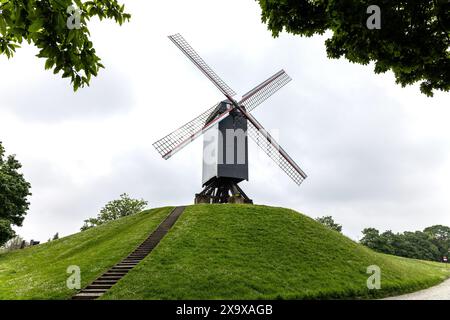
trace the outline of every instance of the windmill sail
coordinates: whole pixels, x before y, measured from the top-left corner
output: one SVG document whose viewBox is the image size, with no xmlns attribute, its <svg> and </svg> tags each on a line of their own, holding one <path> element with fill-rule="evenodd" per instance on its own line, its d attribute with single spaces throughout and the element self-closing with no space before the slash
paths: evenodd
<svg viewBox="0 0 450 320">
<path fill-rule="evenodd" d="M 168 37 L 190 60 L 214 83 L 214 84 L 228 99 L 236 95 L 236 93 L 215 73 L 197 53 L 187 42 L 180 34 L 176 34 Z"/>
<path fill-rule="evenodd" d="M 253 110 L 280 89 L 292 80 L 283 69 L 271 77 L 263 82 L 259 85 L 245 94 L 244 95 L 238 105 L 244 105 L 248 112 Z"/>
<path fill-rule="evenodd" d="M 226 111 L 215 118 L 210 120 L 208 119 L 213 111 L 217 108 L 218 104 L 217 104 L 200 115 L 171 133 L 155 142 L 153 145 L 163 158 L 167 160 L 173 155 L 198 137 L 204 132 L 229 114 L 230 110 Z"/>
<path fill-rule="evenodd" d="M 247 135 L 251 137 L 255 142 L 277 165 L 298 185 L 299 185 L 308 177 L 299 166 L 295 162 L 273 138 L 256 119 L 247 112 L 243 111 L 244 116 L 248 119 L 248 128 Z"/>
</svg>

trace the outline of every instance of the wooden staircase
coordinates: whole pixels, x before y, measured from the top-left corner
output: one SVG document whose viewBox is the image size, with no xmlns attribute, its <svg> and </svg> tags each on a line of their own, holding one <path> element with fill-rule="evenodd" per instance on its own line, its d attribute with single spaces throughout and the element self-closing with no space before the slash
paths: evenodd
<svg viewBox="0 0 450 320">
<path fill-rule="evenodd" d="M 72 297 L 72 300 L 93 300 L 98 298 L 104 294 L 108 290 L 122 278 L 142 260 L 154 249 L 175 223 L 179 217 L 183 212 L 185 208 L 183 205 L 179 207 L 175 207 L 165 219 L 150 235 L 147 239 L 128 256 L 120 262 L 112 267 L 90 284 Z"/>
</svg>

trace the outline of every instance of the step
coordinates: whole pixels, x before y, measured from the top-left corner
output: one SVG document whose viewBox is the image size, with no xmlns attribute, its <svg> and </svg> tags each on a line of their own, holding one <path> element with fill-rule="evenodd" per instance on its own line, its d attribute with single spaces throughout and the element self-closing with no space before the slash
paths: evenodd
<svg viewBox="0 0 450 320">
<path fill-rule="evenodd" d="M 136 263 L 136 264 L 140 262 L 140 260 L 136 259 L 125 258 L 125 259 L 120 262 L 125 263 L 123 262 L 127 263 Z"/>
<path fill-rule="evenodd" d="M 79 293 L 72 297 L 73 300 L 93 300 L 98 298 L 104 294 L 102 293 Z"/>
<path fill-rule="evenodd" d="M 111 288 L 112 286 L 112 284 L 92 284 L 90 285 L 83 290 L 96 289 L 106 289 L 106 290 Z"/>
<path fill-rule="evenodd" d="M 91 289 L 85 288 L 87 289 L 83 289 L 80 293 L 84 294 L 85 293 L 104 293 L 109 289 Z"/>
<path fill-rule="evenodd" d="M 115 278 L 120 278 L 124 277 L 120 274 L 112 274 L 108 275 L 107 273 L 109 272 L 107 272 L 101 276 L 100 277 L 99 279 L 103 279 L 105 280 Z"/>
<path fill-rule="evenodd" d="M 114 268 L 110 269 L 103 274 L 107 274 L 110 273 L 117 274 L 124 274 L 128 273 L 129 270 L 132 270 L 130 269 L 117 269 Z"/>
<path fill-rule="evenodd" d="M 109 276 L 102 276 L 98 279 L 101 280 L 99 279 L 104 280 L 115 280 L 116 282 L 122 278 L 122 276 L 121 275 L 117 276 L 113 276 L 107 275 Z"/>
<path fill-rule="evenodd" d="M 132 269 L 131 267 L 130 269 L 124 268 L 120 268 L 114 267 L 110 269 L 105 272 L 106 273 L 110 272 L 119 273 L 126 273 Z"/>
<path fill-rule="evenodd" d="M 110 277 L 110 276 L 114 277 L 118 276 L 119 277 L 124 277 L 127 273 L 128 272 L 123 272 L 117 273 L 119 272 L 113 272 L 109 271 L 107 272 L 100 277 Z"/>
<path fill-rule="evenodd" d="M 90 285 L 108 285 L 112 286 L 117 283 L 117 281 L 111 280 L 96 280 Z"/>
</svg>

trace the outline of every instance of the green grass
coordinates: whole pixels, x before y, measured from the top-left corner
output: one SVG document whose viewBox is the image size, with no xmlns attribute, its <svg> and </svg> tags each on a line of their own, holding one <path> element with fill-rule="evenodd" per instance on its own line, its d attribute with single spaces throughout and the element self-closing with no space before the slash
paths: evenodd
<svg viewBox="0 0 450 320">
<path fill-rule="evenodd" d="M 172 208 L 162 208 L 145 211 L 77 234 L 44 244 L 9 253 L 0 254 L 0 299 L 68 299 L 75 291 L 67 288 L 66 281 L 70 274 L 66 273 L 69 266 L 76 265 L 80 267 L 82 287 L 86 285 L 92 281 L 130 252 L 147 237 L 168 214 Z"/>
<path fill-rule="evenodd" d="M 307 299 L 330 298 L 358 298 L 379 297 L 413 291 L 437 284 L 449 275 L 443 264 L 408 259 L 376 253 L 356 243 L 336 232 L 327 229 L 313 220 L 288 209 L 259 206 L 237 205 L 203 205 L 188 207 L 175 226 L 151 254 L 105 295 L 103 299 Z M 369 265 L 377 265 L 382 269 L 381 290 L 368 290 L 366 283 L 369 276 L 366 272 Z"/>
<path fill-rule="evenodd" d="M 188 207 L 172 229 L 150 255 L 104 295 L 102 299 L 306 299 L 333 298 L 364 298 L 379 297 L 418 290 L 438 283 L 450 275 L 442 264 L 402 258 L 376 253 L 292 210 L 262 206 L 236 205 L 199 205 Z M 66 268 L 70 265 L 80 265 L 82 272 L 82 286 L 86 285 L 129 253 L 166 217 L 171 208 L 163 208 L 148 211 L 44 245 L 6 254 L 0 254 L 0 299 L 67 299 L 75 292 L 66 288 Z M 365 273 L 369 265 L 378 265 L 382 270 L 381 281 L 382 289 L 369 291 L 365 285 L 369 275 Z"/>
</svg>

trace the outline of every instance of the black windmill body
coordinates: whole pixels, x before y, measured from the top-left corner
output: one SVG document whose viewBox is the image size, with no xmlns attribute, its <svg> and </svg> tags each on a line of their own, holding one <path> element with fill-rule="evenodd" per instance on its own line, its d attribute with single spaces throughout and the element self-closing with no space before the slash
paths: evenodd
<svg viewBox="0 0 450 320">
<path fill-rule="evenodd" d="M 203 150 L 203 167 L 202 184 L 205 189 L 196 197 L 198 201 L 203 200 L 207 202 L 214 194 L 217 202 L 228 202 L 229 193 L 242 196 L 246 202 L 252 202 L 238 186 L 238 183 L 244 180 L 248 180 L 248 150 L 247 131 L 248 127 L 246 118 L 240 112 L 231 112 L 228 115 L 204 133 Z M 213 121 L 217 117 L 225 113 L 232 107 L 232 103 L 228 101 L 222 101 L 206 120 L 206 123 Z"/>
<path fill-rule="evenodd" d="M 165 137 L 157 141 L 153 145 L 164 159 L 168 159 L 178 151 L 201 135 L 204 135 L 203 152 L 203 174 L 202 178 L 203 190 L 195 196 L 195 203 L 225 203 L 229 202 L 248 203 L 253 203 L 237 184 L 248 179 L 248 136 L 250 136 L 263 151 L 295 182 L 299 185 L 307 176 L 300 168 L 253 116 L 249 113 L 291 80 L 283 69 L 244 95 L 239 102 L 233 99 L 236 94 L 203 60 L 184 39 L 181 35 L 177 34 L 169 37 L 172 41 L 214 84 L 227 98 Z"/>
</svg>

